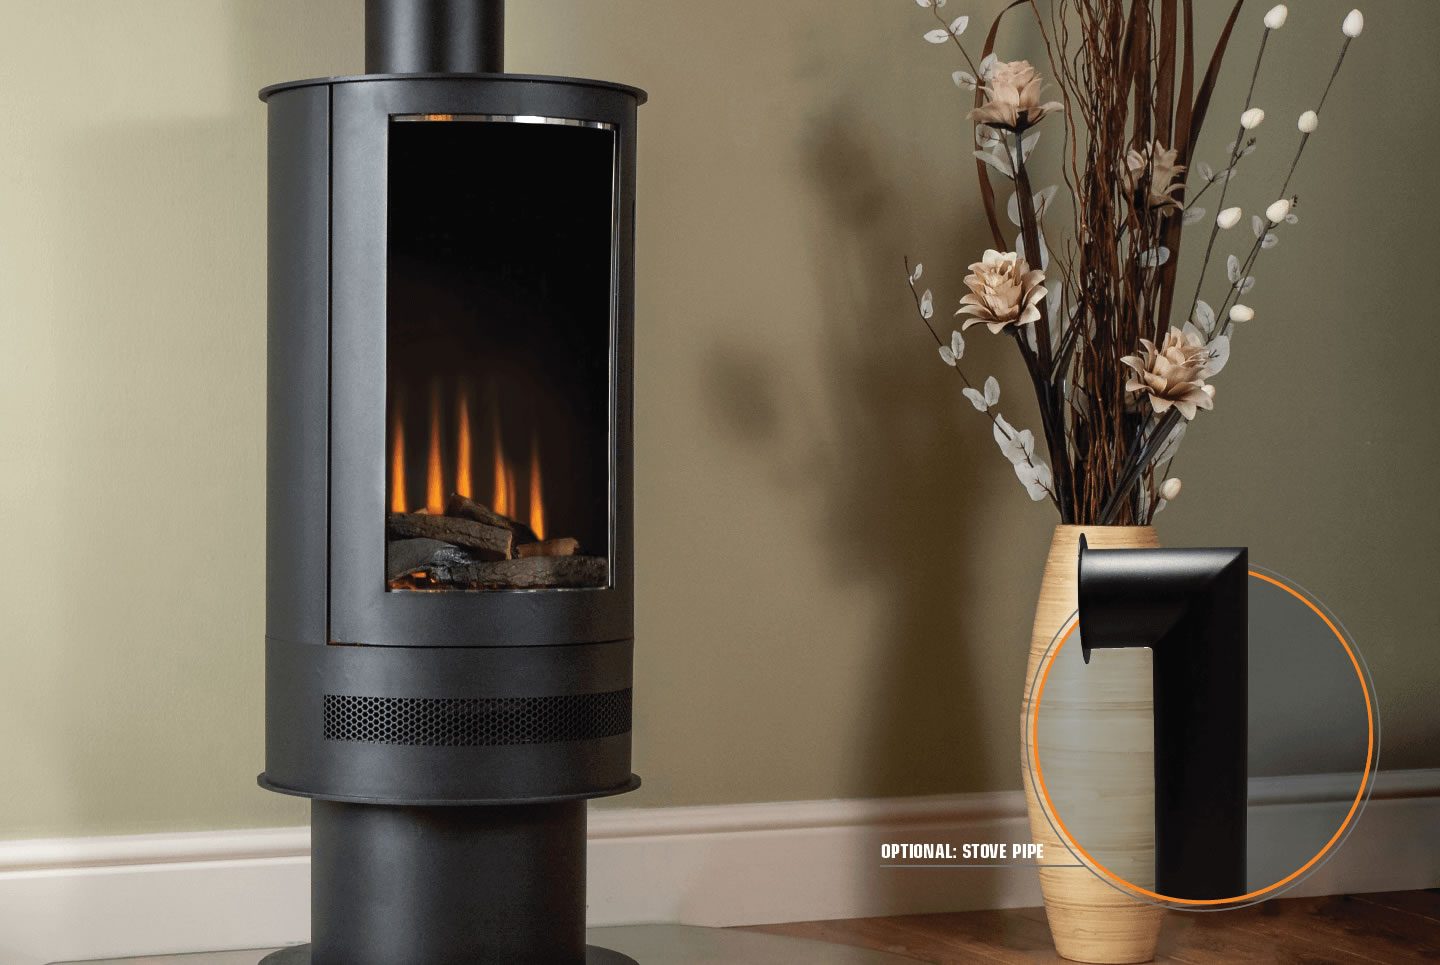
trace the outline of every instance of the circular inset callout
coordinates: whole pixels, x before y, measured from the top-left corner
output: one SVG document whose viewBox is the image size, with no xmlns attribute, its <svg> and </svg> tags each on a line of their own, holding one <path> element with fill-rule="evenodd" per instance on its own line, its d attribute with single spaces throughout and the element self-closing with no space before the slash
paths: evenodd
<svg viewBox="0 0 1440 965">
<path fill-rule="evenodd" d="M 1379 749 L 1379 716 L 1370 674 L 1358 649 L 1338 619 L 1311 594 L 1277 574 L 1252 566 L 1249 572 L 1248 665 L 1235 671 L 1248 673 L 1248 784 L 1245 891 L 1225 898 L 1184 898 L 1157 892 L 1152 863 L 1134 859 L 1155 846 L 1153 812 L 1130 828 L 1116 828 L 1107 800 L 1154 795 L 1154 736 L 1148 713 L 1127 714 L 1119 721 L 1087 714 L 1085 695 L 1114 681 L 1148 681 L 1149 649 L 1093 650 L 1088 666 L 1082 658 L 1076 614 L 1057 632 L 1029 685 L 1027 766 L 1045 817 L 1076 858 L 1110 885 L 1137 898 L 1184 910 L 1223 910 L 1273 898 L 1313 873 L 1342 845 L 1356 823 L 1372 789 Z M 1147 709 L 1153 696 L 1145 686 L 1134 695 L 1137 709 Z M 1115 707 L 1113 682 L 1104 702 Z M 1118 785 L 1148 779 L 1148 787 Z"/>
</svg>

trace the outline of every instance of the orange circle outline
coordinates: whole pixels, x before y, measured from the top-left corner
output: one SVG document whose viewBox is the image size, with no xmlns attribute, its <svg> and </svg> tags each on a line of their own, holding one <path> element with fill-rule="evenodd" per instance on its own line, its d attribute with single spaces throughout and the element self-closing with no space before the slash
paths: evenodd
<svg viewBox="0 0 1440 965">
<path fill-rule="evenodd" d="M 1330 840 L 1305 864 L 1284 878 L 1262 889 L 1229 898 L 1213 899 L 1191 899 L 1168 896 L 1139 887 L 1113 873 L 1082 848 L 1066 828 L 1045 787 L 1039 752 L 1038 728 L 1040 704 L 1051 667 L 1065 643 L 1078 627 L 1078 616 L 1072 620 L 1047 656 L 1031 703 L 1030 754 L 1035 773 L 1034 781 L 1064 843 L 1082 856 L 1091 870 L 1119 885 L 1122 890 L 1144 895 L 1160 902 L 1187 905 L 1227 905 L 1260 897 L 1292 882 L 1315 866 L 1342 837 L 1359 810 L 1370 782 L 1374 753 L 1375 723 L 1370 691 L 1359 661 L 1349 643 L 1330 618 L 1309 599 L 1292 587 L 1264 573 L 1248 569 L 1249 576 L 1278 587 L 1299 600 L 1322 620 L 1343 647 L 1353 666 L 1364 696 L 1367 715 L 1367 757 L 1359 788 L 1345 819 Z"/>
</svg>

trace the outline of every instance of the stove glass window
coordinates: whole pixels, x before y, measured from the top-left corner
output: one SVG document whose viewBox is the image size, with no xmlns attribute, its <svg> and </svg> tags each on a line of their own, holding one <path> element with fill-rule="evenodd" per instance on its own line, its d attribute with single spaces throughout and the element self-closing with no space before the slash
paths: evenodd
<svg viewBox="0 0 1440 965">
<path fill-rule="evenodd" d="M 608 586 L 612 510 L 612 367 L 615 140 L 612 129 L 534 118 L 502 119 L 449 115 L 394 117 L 390 123 L 387 291 L 387 588 L 392 591 L 491 591 L 590 588 Z"/>
</svg>

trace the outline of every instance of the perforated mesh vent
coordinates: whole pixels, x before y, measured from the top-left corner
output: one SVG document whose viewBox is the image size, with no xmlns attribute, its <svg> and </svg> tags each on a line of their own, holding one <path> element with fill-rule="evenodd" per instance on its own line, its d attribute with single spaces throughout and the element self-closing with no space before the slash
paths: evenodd
<svg viewBox="0 0 1440 965">
<path fill-rule="evenodd" d="M 536 697 L 476 698 L 415 698 L 324 695 L 324 738 L 330 740 L 417 746 L 498 746 L 590 740 L 626 733 L 631 729 L 631 689 L 601 693 Z"/>
</svg>

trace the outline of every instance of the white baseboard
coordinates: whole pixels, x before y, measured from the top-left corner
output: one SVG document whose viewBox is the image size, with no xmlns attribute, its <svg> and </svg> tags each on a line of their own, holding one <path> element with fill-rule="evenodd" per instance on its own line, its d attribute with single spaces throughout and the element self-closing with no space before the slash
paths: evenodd
<svg viewBox="0 0 1440 965">
<path fill-rule="evenodd" d="M 1023 799 L 1018 791 L 922 798 L 793 802 L 592 813 L 590 837 L 589 916 L 592 924 L 667 922 L 720 926 L 969 909 L 1031 906 L 1040 903 L 1038 879 L 1032 869 L 881 869 L 880 846 L 885 843 L 952 841 L 1009 842 L 1029 840 Z"/>
<path fill-rule="evenodd" d="M 1023 800 L 1018 791 L 923 798 L 792 802 L 655 809 L 600 809 L 590 812 L 589 919 L 591 925 L 674 922 L 715 926 L 1038 905 L 1041 898 L 1034 868 L 888 869 L 878 868 L 880 843 L 925 841 L 1021 841 L 1027 839 Z M 41 965 L 52 961 L 282 945 L 308 938 L 308 828 L 290 828 L 51 840 L 0 842 L 0 964 Z M 1440 887 L 1440 774 L 1439 770 L 1382 773 L 1363 818 L 1345 847 L 1290 895 L 1329 894 Z M 1334 820 L 1332 803 L 1344 788 L 1325 776 L 1257 780 L 1252 788 L 1251 834 L 1295 835 Z"/>
</svg>

